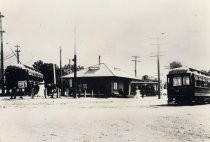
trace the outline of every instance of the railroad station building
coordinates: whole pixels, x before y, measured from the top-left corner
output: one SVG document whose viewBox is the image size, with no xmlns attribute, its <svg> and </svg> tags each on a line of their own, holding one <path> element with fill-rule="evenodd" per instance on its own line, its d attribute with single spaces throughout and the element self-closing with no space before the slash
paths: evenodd
<svg viewBox="0 0 210 142">
<path fill-rule="evenodd" d="M 121 70 L 117 68 L 112 68 L 108 67 L 105 63 L 99 63 L 101 64 L 94 65 L 84 69 L 77 72 L 77 85 L 81 87 L 82 91 L 83 95 L 85 90 L 86 94 L 87 95 L 88 95 L 96 97 L 115 97 L 119 96 L 124 97 L 129 96 L 131 93 L 131 82 L 134 81 L 139 81 L 141 80 L 133 76 L 127 74 Z M 72 84 L 74 77 L 74 73 L 71 73 L 71 74 L 64 76 L 63 75 L 63 79 L 68 80 L 70 88 L 71 86 L 72 88 Z"/>
<path fill-rule="evenodd" d="M 84 69 L 77 72 L 77 86 L 80 86 L 82 95 L 96 97 L 127 97 L 132 96 L 134 95 L 136 90 L 135 87 L 136 86 L 140 84 L 144 84 L 144 82 L 140 79 L 133 76 L 129 75 L 120 69 L 116 68 L 111 68 L 107 65 L 104 63 L 99 63 L 101 64 L 94 65 Z M 63 75 L 63 79 L 67 81 L 70 88 L 72 88 L 74 79 L 74 73 L 71 73 L 71 74 L 64 76 Z M 157 82 L 156 82 L 152 84 L 157 84 Z"/>
</svg>

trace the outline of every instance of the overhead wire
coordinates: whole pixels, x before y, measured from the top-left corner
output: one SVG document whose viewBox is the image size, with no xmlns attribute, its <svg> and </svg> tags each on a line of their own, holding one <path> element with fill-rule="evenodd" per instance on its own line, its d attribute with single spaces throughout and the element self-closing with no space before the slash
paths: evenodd
<svg viewBox="0 0 210 142">
<path fill-rule="evenodd" d="M 6 60 L 7 60 L 15 56 L 13 55 L 10 56 L 6 58 L 3 59 Z"/>
<path fill-rule="evenodd" d="M 11 53 L 7 55 L 3 58 L 7 58 L 9 56 L 14 55 L 14 53 Z"/>
<path fill-rule="evenodd" d="M 8 41 L 6 44 L 10 49 L 13 55 L 13 56 L 8 57 L 7 59 L 9 59 L 15 56 L 17 59 L 17 55 L 16 54 L 10 46 Z M 20 63 L 21 63 L 21 62 L 20 61 Z"/>
</svg>

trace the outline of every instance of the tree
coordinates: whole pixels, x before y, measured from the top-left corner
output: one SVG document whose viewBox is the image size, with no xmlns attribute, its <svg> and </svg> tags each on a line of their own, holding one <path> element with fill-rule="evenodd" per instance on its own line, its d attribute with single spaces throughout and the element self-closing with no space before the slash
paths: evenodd
<svg viewBox="0 0 210 142">
<path fill-rule="evenodd" d="M 31 65 L 36 69 L 42 71 L 40 70 L 43 64 L 44 64 L 42 60 L 39 60 L 33 63 L 35 64 Z"/>
<path fill-rule="evenodd" d="M 210 69 L 209 71 L 205 70 L 202 70 L 200 71 L 210 75 Z"/>
<path fill-rule="evenodd" d="M 67 64 L 63 66 L 62 69 L 62 74 L 65 75 L 69 74 L 70 73 L 69 68 L 69 64 Z M 84 69 L 84 66 L 78 65 L 77 67 L 77 71 Z M 70 69 L 71 67 L 71 74 L 74 70 L 74 65 L 71 65 Z"/>
<path fill-rule="evenodd" d="M 201 70 L 201 72 L 207 73 L 209 72 L 205 70 Z"/>
<path fill-rule="evenodd" d="M 170 69 L 172 69 L 182 67 L 182 66 L 181 62 L 175 61 L 174 61 L 170 63 Z"/>
<path fill-rule="evenodd" d="M 44 63 L 40 66 L 40 70 L 41 72 L 44 76 L 44 80 L 46 84 L 50 84 L 54 82 L 53 66 L 53 63 Z M 55 73 L 57 82 L 59 81 L 60 73 L 59 67 L 56 65 L 55 66 Z"/>
<path fill-rule="evenodd" d="M 53 80 L 52 81 L 53 77 L 52 78 L 53 70 L 53 63 L 45 63 L 41 60 L 37 60 L 39 61 L 34 62 L 32 66 L 36 69 L 40 71 L 41 71 L 41 72 L 44 76 L 45 83 L 46 82 L 52 82 Z M 63 66 L 62 69 L 62 74 L 63 76 L 69 74 L 69 64 L 67 64 Z M 58 66 L 56 64 L 55 68 L 56 72 L 56 75 L 57 81 L 60 76 L 60 70 Z M 77 71 L 84 69 L 84 66 L 78 65 L 77 67 Z M 71 66 L 71 72 L 75 71 L 74 70 L 74 66 L 72 64 Z"/>
<path fill-rule="evenodd" d="M 44 80 L 46 84 L 52 83 L 54 82 L 53 67 L 53 63 L 45 63 L 41 60 L 39 60 L 33 63 L 35 64 L 31 65 L 36 69 L 40 71 L 44 76 Z M 59 81 L 60 73 L 59 67 L 56 65 L 55 66 L 56 78 L 57 82 Z"/>
<path fill-rule="evenodd" d="M 77 67 L 77 71 L 85 69 L 84 68 L 84 66 L 78 65 Z"/>
<path fill-rule="evenodd" d="M 142 80 L 145 81 L 149 81 L 149 76 L 148 75 L 144 75 L 143 77 L 142 75 Z"/>
</svg>

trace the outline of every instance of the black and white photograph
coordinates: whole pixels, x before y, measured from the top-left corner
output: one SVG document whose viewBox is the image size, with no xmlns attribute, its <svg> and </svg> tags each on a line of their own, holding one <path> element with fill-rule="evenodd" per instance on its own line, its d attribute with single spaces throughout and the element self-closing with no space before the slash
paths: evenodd
<svg viewBox="0 0 210 142">
<path fill-rule="evenodd" d="M 210 0 L 204 0 L 0 0 L 0 142 L 125 142 L 210 142 Z"/>
</svg>

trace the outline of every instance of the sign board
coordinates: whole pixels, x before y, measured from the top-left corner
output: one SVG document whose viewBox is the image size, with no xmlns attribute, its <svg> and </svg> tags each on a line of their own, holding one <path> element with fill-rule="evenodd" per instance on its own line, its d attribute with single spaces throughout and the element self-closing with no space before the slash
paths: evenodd
<svg viewBox="0 0 210 142">
<path fill-rule="evenodd" d="M 25 81 L 18 81 L 18 88 L 19 88 L 23 89 L 27 87 L 27 82 Z"/>
</svg>

